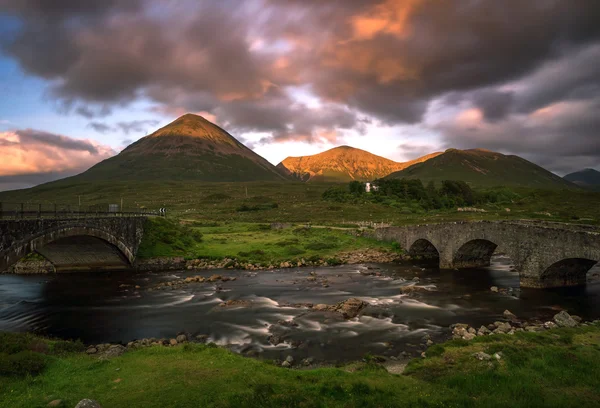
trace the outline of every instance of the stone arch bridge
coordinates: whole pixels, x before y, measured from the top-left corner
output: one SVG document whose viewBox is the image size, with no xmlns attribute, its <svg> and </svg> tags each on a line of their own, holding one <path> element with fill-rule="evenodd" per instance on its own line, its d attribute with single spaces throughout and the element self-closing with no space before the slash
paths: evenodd
<svg viewBox="0 0 600 408">
<path fill-rule="evenodd" d="M 53 265 L 56 271 L 100 270 L 129 268 L 133 265 L 143 234 L 143 228 L 146 217 L 138 216 L 101 216 L 93 218 L 47 219 L 0 220 L 0 272 L 5 271 L 25 256 L 33 252 L 41 254 Z"/>
<path fill-rule="evenodd" d="M 488 266 L 493 253 L 497 250 L 506 254 L 510 257 L 519 273 L 522 287 L 546 288 L 586 284 L 586 272 L 600 261 L 600 228 L 567 224 L 520 221 L 516 222 L 500 221 L 478 221 L 476 222 L 460 222 L 380 228 L 376 229 L 375 236 L 381 240 L 396 241 L 412 255 L 438 259 L 440 269 L 470 268 Z"/>
</svg>

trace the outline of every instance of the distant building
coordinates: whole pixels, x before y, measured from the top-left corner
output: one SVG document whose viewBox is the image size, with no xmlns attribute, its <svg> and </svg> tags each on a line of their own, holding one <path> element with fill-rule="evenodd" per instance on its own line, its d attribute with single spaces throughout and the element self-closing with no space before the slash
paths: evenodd
<svg viewBox="0 0 600 408">
<path fill-rule="evenodd" d="M 377 191 L 378 190 L 378 186 L 368 182 L 365 185 L 365 191 L 368 193 L 373 191 Z"/>
</svg>

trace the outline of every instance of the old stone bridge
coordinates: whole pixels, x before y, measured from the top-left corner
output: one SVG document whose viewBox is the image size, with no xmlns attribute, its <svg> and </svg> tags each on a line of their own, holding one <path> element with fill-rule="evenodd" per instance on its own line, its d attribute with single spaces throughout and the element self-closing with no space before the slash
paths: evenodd
<svg viewBox="0 0 600 408">
<path fill-rule="evenodd" d="M 490 221 L 462 222 L 379 228 L 375 231 L 376 238 L 383 240 L 396 241 L 411 254 L 429 258 L 439 259 L 440 269 L 471 268 L 490 265 L 490 258 L 495 251 L 507 254 L 511 259 L 519 273 L 522 287 L 544 288 L 580 285 L 586 283 L 586 274 L 600 259 L 600 229 L 592 226 L 582 226 L 558 223 Z"/>
<path fill-rule="evenodd" d="M 0 220 L 0 272 L 4 271 L 30 253 L 37 252 L 51 262 L 56 271 L 66 270 L 70 271 L 85 270 L 120 269 L 130 267 L 133 263 L 143 235 L 143 228 L 146 217 L 136 216 L 102 216 L 89 218 Z"/>
</svg>

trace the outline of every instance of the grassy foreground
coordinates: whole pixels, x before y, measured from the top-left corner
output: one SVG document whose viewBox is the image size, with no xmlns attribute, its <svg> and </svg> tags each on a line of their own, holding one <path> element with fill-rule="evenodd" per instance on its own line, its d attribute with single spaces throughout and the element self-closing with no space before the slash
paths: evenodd
<svg viewBox="0 0 600 408">
<path fill-rule="evenodd" d="M 411 360 L 404 375 L 393 375 L 373 363 L 357 363 L 347 367 L 309 370 L 283 369 L 268 363 L 238 356 L 226 350 L 204 345 L 188 344 L 171 348 L 158 346 L 130 352 L 106 362 L 77 352 L 42 354 L 46 366 L 39 375 L 0 376 L 0 407 L 45 407 L 51 399 L 61 399 L 70 407 L 83 398 L 96 398 L 105 408 L 132 407 L 400 407 L 591 407 L 600 405 L 600 326 L 596 324 L 572 329 L 557 329 L 541 333 L 522 333 L 479 337 L 470 342 L 455 340 L 429 349 L 427 358 Z M 30 342 L 40 342 L 29 335 L 6 335 L 3 344 L 19 344 L 10 351 L 2 346 L 0 365 L 4 364 L 9 352 L 15 353 L 31 347 Z M 478 361 L 472 354 L 479 351 L 503 353 L 502 360 Z"/>
</svg>

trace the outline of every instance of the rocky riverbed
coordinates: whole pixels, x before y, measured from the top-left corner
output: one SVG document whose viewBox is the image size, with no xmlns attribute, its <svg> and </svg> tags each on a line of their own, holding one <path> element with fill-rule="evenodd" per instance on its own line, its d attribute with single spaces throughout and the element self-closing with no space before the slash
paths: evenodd
<svg viewBox="0 0 600 408">
<path fill-rule="evenodd" d="M 495 258 L 491 267 L 476 270 L 440 271 L 431 266 L 410 263 L 345 265 L 334 267 L 289 268 L 259 271 L 229 269 L 153 272 L 123 272 L 26 276 L 0 275 L 0 330 L 33 332 L 68 339 L 80 339 L 86 344 L 94 344 L 97 353 L 120 353 L 123 349 L 109 346 L 119 344 L 126 349 L 142 344 L 179 344 L 178 336 L 185 335 L 187 342 L 200 341 L 227 348 L 244 355 L 283 362 L 291 355 L 291 366 L 303 365 L 302 361 L 328 365 L 359 360 L 369 355 L 395 362 L 421 355 L 429 346 L 450 338 L 455 327 L 462 331 L 461 337 L 494 332 L 527 331 L 551 321 L 563 309 L 587 321 L 600 317 L 600 283 L 592 277 L 597 270 L 591 272 L 588 287 L 554 291 L 518 290 L 518 274 L 512 270 L 509 258 Z M 518 319 L 505 316 L 504 310 L 510 310 Z"/>
</svg>

